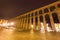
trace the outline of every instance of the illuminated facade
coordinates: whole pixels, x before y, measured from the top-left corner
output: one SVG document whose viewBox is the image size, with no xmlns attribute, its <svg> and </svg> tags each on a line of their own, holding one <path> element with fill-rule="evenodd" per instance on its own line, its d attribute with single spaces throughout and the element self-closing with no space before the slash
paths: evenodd
<svg viewBox="0 0 60 40">
<path fill-rule="evenodd" d="M 8 22 L 8 20 L 0 19 L 0 24 L 7 22 Z"/>
<path fill-rule="evenodd" d="M 31 11 L 23 14 L 17 17 L 10 19 L 10 21 L 13 21 L 17 24 L 15 26 L 20 29 L 29 30 L 27 29 L 32 29 L 33 27 L 33 30 L 40 30 L 42 26 L 43 26 L 45 30 L 48 24 L 48 28 L 49 27 L 54 30 L 55 30 L 55 24 L 59 24 L 60 22 L 60 1 L 56 1 L 58 2 L 55 2 L 51 4 L 45 6 Z"/>
</svg>

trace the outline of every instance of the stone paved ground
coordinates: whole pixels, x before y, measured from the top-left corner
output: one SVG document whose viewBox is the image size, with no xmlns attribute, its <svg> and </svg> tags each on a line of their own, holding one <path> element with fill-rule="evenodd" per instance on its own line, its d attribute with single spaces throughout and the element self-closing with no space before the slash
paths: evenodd
<svg viewBox="0 0 60 40">
<path fill-rule="evenodd" d="M 60 40 L 60 33 L 53 32 L 49 33 L 45 32 L 47 33 L 35 32 L 24 32 L 14 31 L 7 29 L 2 29 L 4 30 L 0 30 L 0 40 Z"/>
</svg>

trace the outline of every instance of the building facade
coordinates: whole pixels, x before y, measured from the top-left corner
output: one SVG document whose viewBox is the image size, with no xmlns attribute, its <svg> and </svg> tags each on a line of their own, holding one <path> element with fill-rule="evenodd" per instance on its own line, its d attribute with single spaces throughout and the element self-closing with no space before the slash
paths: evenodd
<svg viewBox="0 0 60 40">
<path fill-rule="evenodd" d="M 55 2 L 51 4 L 45 6 L 31 11 L 23 14 L 14 18 L 10 19 L 10 21 L 14 21 L 16 25 L 14 26 L 17 28 L 26 30 L 34 28 L 32 29 L 35 30 L 40 30 L 42 26 L 43 26 L 45 30 L 47 26 L 54 30 L 55 30 L 55 24 L 60 24 L 60 1 L 56 1 L 58 2 Z"/>
</svg>

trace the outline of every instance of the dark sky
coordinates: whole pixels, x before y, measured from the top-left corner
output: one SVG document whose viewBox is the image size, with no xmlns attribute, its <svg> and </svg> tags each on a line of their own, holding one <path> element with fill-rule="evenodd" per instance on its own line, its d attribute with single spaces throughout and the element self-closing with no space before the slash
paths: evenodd
<svg viewBox="0 0 60 40">
<path fill-rule="evenodd" d="M 56 1 L 57 0 L 0 0 L 0 18 L 9 19 L 17 16 L 28 11 L 30 11 L 34 9 L 39 8 L 43 6 L 47 5 Z"/>
</svg>

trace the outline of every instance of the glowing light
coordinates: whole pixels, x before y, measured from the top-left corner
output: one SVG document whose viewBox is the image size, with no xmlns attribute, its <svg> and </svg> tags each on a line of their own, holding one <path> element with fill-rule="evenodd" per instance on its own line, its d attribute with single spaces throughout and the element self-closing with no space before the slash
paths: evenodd
<svg viewBox="0 0 60 40">
<path fill-rule="evenodd" d="M 47 26 L 47 31 L 50 32 L 52 31 L 49 26 L 48 28 Z"/>
<path fill-rule="evenodd" d="M 42 21 L 41 24 L 43 24 Z"/>
<path fill-rule="evenodd" d="M 60 23 L 59 26 L 60 28 Z"/>
<path fill-rule="evenodd" d="M 33 31 L 33 27 L 35 26 L 31 25 L 31 29 L 32 28 L 30 32 L 31 32 L 31 34 L 35 33 Z"/>
<path fill-rule="evenodd" d="M 41 26 L 43 26 L 43 23 L 41 21 Z"/>
<path fill-rule="evenodd" d="M 51 32 L 52 31 L 50 27 L 49 28 L 47 23 L 47 32 Z"/>
<path fill-rule="evenodd" d="M 59 25 L 59 33 L 60 31 L 60 23 Z"/>
<path fill-rule="evenodd" d="M 30 26 L 33 28 L 33 25 Z"/>
<path fill-rule="evenodd" d="M 5 22 L 1 24 L 0 25 L 0 26 L 4 26 L 2 27 L 9 26 L 13 26 L 14 24 L 14 22 L 8 23 L 9 22 Z"/>
<path fill-rule="evenodd" d="M 11 25 L 9 23 L 6 25 Z"/>
<path fill-rule="evenodd" d="M 11 22 L 10 25 L 14 25 L 14 22 Z"/>
<path fill-rule="evenodd" d="M 7 23 L 3 23 L 2 26 L 8 26 Z"/>
<path fill-rule="evenodd" d="M 45 33 L 45 31 L 42 21 L 41 23 L 41 32 L 44 33 Z"/>
<path fill-rule="evenodd" d="M 41 32 L 44 33 L 45 33 L 45 31 L 44 27 L 41 27 Z"/>
<path fill-rule="evenodd" d="M 57 24 L 55 24 L 55 28 L 56 32 L 59 32 L 59 28 Z"/>
</svg>

